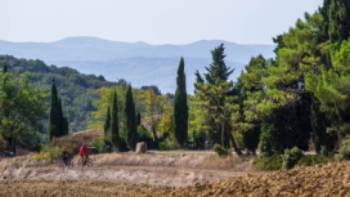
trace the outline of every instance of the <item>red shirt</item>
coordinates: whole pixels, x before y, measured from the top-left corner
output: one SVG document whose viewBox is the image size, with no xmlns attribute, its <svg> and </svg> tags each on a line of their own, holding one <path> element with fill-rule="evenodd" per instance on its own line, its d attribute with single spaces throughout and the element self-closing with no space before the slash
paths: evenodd
<svg viewBox="0 0 350 197">
<path fill-rule="evenodd" d="M 88 149 L 87 146 L 81 146 L 80 149 L 80 155 L 85 155 L 86 154 Z"/>
</svg>

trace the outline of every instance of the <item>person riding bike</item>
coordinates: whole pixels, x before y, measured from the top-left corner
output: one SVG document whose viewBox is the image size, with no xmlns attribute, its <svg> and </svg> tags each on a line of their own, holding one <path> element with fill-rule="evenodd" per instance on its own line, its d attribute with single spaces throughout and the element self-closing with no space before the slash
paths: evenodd
<svg viewBox="0 0 350 197">
<path fill-rule="evenodd" d="M 72 155 L 67 151 L 63 151 L 61 155 L 61 159 L 64 165 L 65 167 L 66 165 L 66 167 L 71 165 L 72 157 Z"/>
<path fill-rule="evenodd" d="M 84 166 L 88 163 L 88 148 L 86 144 L 84 143 L 83 143 L 80 148 L 81 163 L 83 167 Z"/>
</svg>

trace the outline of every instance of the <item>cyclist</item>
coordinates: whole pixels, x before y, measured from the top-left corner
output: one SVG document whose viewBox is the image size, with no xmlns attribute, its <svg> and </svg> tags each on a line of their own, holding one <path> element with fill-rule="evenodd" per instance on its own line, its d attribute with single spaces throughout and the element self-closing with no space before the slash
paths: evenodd
<svg viewBox="0 0 350 197">
<path fill-rule="evenodd" d="M 80 147 L 80 151 L 79 149 L 80 153 L 81 159 L 81 163 L 84 167 L 88 162 L 88 148 L 86 144 L 84 143 L 83 142 L 81 146 Z"/>
</svg>

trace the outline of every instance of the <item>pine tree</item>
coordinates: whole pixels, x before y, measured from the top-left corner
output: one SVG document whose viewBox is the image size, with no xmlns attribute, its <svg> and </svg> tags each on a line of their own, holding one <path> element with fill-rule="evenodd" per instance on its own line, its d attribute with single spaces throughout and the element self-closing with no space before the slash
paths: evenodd
<svg viewBox="0 0 350 197">
<path fill-rule="evenodd" d="M 205 76 L 206 79 L 209 84 L 217 84 L 223 81 L 227 81 L 229 76 L 233 73 L 233 69 L 230 69 L 226 64 L 224 60 L 226 55 L 224 53 L 225 47 L 224 49 L 224 44 L 221 44 L 211 52 L 213 61 L 214 62 L 207 67 L 206 68 L 207 72 Z"/>
<path fill-rule="evenodd" d="M 177 142 L 180 147 L 184 147 L 187 139 L 188 133 L 188 111 L 187 98 L 186 85 L 186 81 L 184 69 L 185 64 L 183 58 L 181 58 L 178 69 L 177 76 L 177 86 L 174 99 L 174 131 L 174 135 Z"/>
<path fill-rule="evenodd" d="M 115 148 L 120 148 L 119 145 L 120 141 L 119 134 L 119 124 L 118 109 L 118 105 L 117 94 L 118 93 L 114 92 L 112 102 L 111 120 L 111 137 L 112 143 Z"/>
<path fill-rule="evenodd" d="M 324 29 L 328 35 L 329 39 L 332 41 L 338 41 L 345 40 L 349 37 L 350 33 L 350 1 L 348 0 L 325 0 L 323 8 L 321 9 L 321 13 L 323 14 L 325 22 L 325 29 Z"/>
<path fill-rule="evenodd" d="M 126 93 L 125 104 L 125 115 L 126 119 L 127 135 L 127 140 L 128 144 L 131 149 L 135 149 L 136 144 L 138 139 L 137 132 L 137 121 L 136 116 L 135 105 L 132 92 L 132 88 L 133 87 L 129 86 Z"/>
<path fill-rule="evenodd" d="M 106 118 L 104 126 L 104 137 L 105 141 L 110 141 L 111 136 L 110 136 L 111 120 L 111 116 L 110 107 L 107 108 Z"/>
</svg>

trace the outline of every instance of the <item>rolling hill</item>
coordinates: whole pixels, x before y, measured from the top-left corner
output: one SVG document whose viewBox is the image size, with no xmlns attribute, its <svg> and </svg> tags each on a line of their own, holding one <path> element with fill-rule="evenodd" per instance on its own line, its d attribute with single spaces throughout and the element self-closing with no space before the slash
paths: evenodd
<svg viewBox="0 0 350 197">
<path fill-rule="evenodd" d="M 172 44 L 152 45 L 142 42 L 131 43 L 111 41 L 93 37 L 70 37 L 58 41 L 45 43 L 25 42 L 20 43 L 4 41 L 0 41 L 0 54 L 4 54 L 13 55 L 17 57 L 43 60 L 49 64 L 52 64 L 74 68 L 85 74 L 93 74 L 105 76 L 107 80 L 115 81 L 119 79 L 125 79 L 131 82 L 134 86 L 139 87 L 146 85 L 156 85 L 164 92 L 173 92 L 175 88 L 175 76 L 178 63 L 180 57 L 184 55 L 186 62 L 187 84 L 190 92 L 193 92 L 194 72 L 197 70 L 204 71 L 206 66 L 211 62 L 210 50 L 222 43 L 226 44 L 227 64 L 236 69 L 232 79 L 235 79 L 252 56 L 262 54 L 267 57 L 273 57 L 273 45 L 244 45 L 218 40 L 203 40 L 187 44 L 177 45 Z"/>
</svg>

